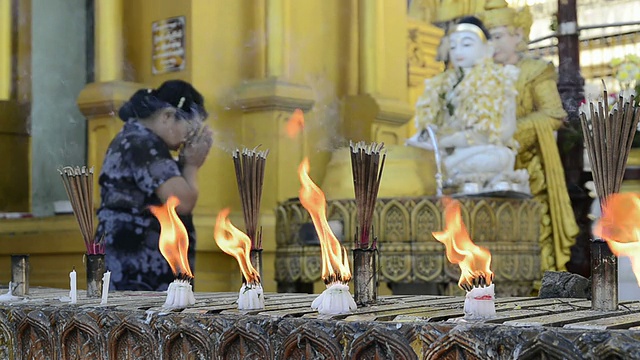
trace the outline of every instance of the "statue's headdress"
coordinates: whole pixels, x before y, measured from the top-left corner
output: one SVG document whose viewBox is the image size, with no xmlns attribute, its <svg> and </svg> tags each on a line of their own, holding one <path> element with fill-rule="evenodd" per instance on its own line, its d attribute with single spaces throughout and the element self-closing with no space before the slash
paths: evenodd
<svg viewBox="0 0 640 360">
<path fill-rule="evenodd" d="M 485 4 L 485 10 L 479 17 L 488 29 L 504 26 L 522 30 L 523 38 L 523 42 L 528 42 L 531 28 L 533 21 L 532 15 L 528 6 L 526 6 L 519 10 L 514 8 L 509 7 L 505 0 L 487 0 Z"/>
<path fill-rule="evenodd" d="M 481 20 L 476 17 L 469 16 L 459 20 L 459 22 L 451 28 L 448 34 L 456 32 L 467 31 L 476 34 L 480 38 L 483 43 L 486 43 L 490 36 L 488 31 L 484 25 Z"/>
</svg>

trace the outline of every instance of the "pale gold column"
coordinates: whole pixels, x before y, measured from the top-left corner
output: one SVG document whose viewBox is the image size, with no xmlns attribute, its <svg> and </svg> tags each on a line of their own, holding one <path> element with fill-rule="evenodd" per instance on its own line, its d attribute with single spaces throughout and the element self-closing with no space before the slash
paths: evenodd
<svg viewBox="0 0 640 360">
<path fill-rule="evenodd" d="M 380 43 L 383 41 L 385 24 L 385 20 L 383 14 L 383 0 L 360 0 L 358 17 L 360 24 L 360 29 L 359 33 L 360 37 L 360 89 L 361 93 L 376 94 L 380 88 L 380 67 L 384 65 L 384 50 Z"/>
<path fill-rule="evenodd" d="M 281 77 L 288 78 L 289 60 L 289 50 L 290 42 L 288 38 L 290 23 L 290 5 L 289 0 L 267 0 L 266 17 L 267 17 L 266 26 L 266 33 L 268 37 L 267 48 L 267 77 Z"/>
<path fill-rule="evenodd" d="M 360 24 L 359 30 L 360 44 L 360 92 L 369 94 L 375 97 L 382 97 L 400 100 L 406 100 L 407 83 L 406 66 L 407 24 L 407 9 L 405 1 L 372 0 L 359 0 L 359 12 L 358 16 Z"/>
<path fill-rule="evenodd" d="M 5 100 L 9 100 L 11 96 L 12 84 L 12 34 L 12 25 L 13 27 L 11 0 L 0 0 L 0 101 Z"/>
<path fill-rule="evenodd" d="M 122 0 L 99 0 L 95 2 L 95 17 L 94 21 L 95 27 L 95 82 L 105 82 L 118 80 L 122 80 L 123 76 L 123 62 L 124 58 L 123 49 L 123 10 Z"/>
</svg>

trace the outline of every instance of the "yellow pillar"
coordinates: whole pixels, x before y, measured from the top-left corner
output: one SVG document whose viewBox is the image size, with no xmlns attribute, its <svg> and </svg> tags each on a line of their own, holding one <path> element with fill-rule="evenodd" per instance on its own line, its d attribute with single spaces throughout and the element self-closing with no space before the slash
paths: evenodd
<svg viewBox="0 0 640 360">
<path fill-rule="evenodd" d="M 358 92 L 354 95 L 350 94 L 343 100 L 343 125 L 344 135 L 348 140 L 384 142 L 388 151 L 384 175 L 382 179 L 378 196 L 384 197 L 420 196 L 432 193 L 434 188 L 433 167 L 433 158 L 430 153 L 416 148 L 403 146 L 407 135 L 406 127 L 413 114 L 413 105 L 408 102 L 407 46 L 408 23 L 406 1 L 370 0 L 357 0 L 350 3 L 351 19 L 357 19 L 357 29 L 351 29 L 350 33 L 352 37 L 357 38 L 358 58 L 357 66 L 350 65 L 358 70 Z M 352 198 L 354 194 L 348 148 L 342 148 L 333 152 L 322 186 L 328 199 Z"/>
<path fill-rule="evenodd" d="M 371 96 L 377 105 L 377 113 L 372 121 L 370 139 L 390 145 L 398 145 L 404 143 L 406 132 L 403 127 L 413 115 L 413 108 L 407 101 L 407 71 L 406 58 L 407 36 L 407 2 L 399 1 L 371 0 L 359 0 L 358 7 L 360 50 L 359 79 L 359 96 Z M 358 114 L 353 114 L 345 121 L 354 121 Z"/>
<path fill-rule="evenodd" d="M 123 81 L 123 25 L 122 0 L 96 1 L 94 18 L 95 30 L 95 76 L 96 82 L 90 83 L 80 92 L 77 100 L 79 108 L 88 121 L 87 128 L 87 166 L 93 166 L 96 174 L 100 172 L 104 155 L 109 144 L 123 125 L 116 114 L 121 105 L 142 85 Z M 94 203 L 97 208 L 100 203 L 98 176 L 94 177 Z"/>
<path fill-rule="evenodd" d="M 0 0 L 0 154 L 4 154 L 0 159 L 0 168 L 5 169 L 0 176 L 0 212 L 30 212 L 30 138 L 29 131 L 26 125 L 29 114 L 30 86 L 19 86 L 30 81 L 30 69 L 31 59 L 30 55 L 31 29 L 30 1 L 24 1 Z M 18 15 L 22 22 L 14 21 L 14 15 Z"/>
<path fill-rule="evenodd" d="M 122 0 L 100 0 L 95 2 L 95 77 L 97 82 L 106 82 L 119 80 L 123 80 L 123 63 L 124 59 L 123 52 L 123 13 Z"/>
<path fill-rule="evenodd" d="M 0 101 L 5 101 L 10 99 L 12 88 L 12 49 L 12 29 L 13 25 L 11 0 L 0 0 Z"/>
<path fill-rule="evenodd" d="M 288 77 L 289 60 L 288 56 L 289 52 L 289 43 L 288 34 L 290 26 L 290 5 L 289 0 L 264 0 L 266 3 L 266 29 L 269 40 L 267 46 L 267 76 L 274 77 Z"/>
</svg>

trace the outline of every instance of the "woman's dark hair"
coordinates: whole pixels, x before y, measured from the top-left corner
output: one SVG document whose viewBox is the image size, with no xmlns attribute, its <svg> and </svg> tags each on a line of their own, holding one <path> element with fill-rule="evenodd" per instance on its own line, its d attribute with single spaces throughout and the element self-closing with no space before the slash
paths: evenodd
<svg viewBox="0 0 640 360">
<path fill-rule="evenodd" d="M 488 41 L 491 37 L 489 32 L 480 19 L 474 16 L 467 16 L 462 18 L 456 23 L 459 24 L 468 23 L 476 26 L 479 27 L 484 34 Z"/>
<path fill-rule="evenodd" d="M 180 80 L 171 80 L 164 82 L 158 89 L 142 89 L 133 94 L 131 98 L 121 107 L 118 114 L 122 121 L 127 121 L 132 118 L 143 119 L 164 108 L 172 107 L 177 110 L 176 115 L 179 118 L 190 119 L 197 115 L 207 118 L 207 114 L 204 105 L 204 98 L 190 83 Z"/>
</svg>

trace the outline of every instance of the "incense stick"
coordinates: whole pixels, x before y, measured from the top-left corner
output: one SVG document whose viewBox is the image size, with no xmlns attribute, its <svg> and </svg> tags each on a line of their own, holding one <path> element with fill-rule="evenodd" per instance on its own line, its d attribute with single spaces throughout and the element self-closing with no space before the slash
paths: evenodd
<svg viewBox="0 0 640 360">
<path fill-rule="evenodd" d="M 58 170 L 61 176 L 64 187 L 72 206 L 73 211 L 81 231 L 87 252 L 87 254 L 104 254 L 104 245 L 101 239 L 95 240 L 94 228 L 93 201 L 93 168 L 87 169 L 87 166 L 77 167 L 66 166 Z"/>
<path fill-rule="evenodd" d="M 604 101 L 599 101 L 597 105 L 592 102 L 589 105 L 589 118 L 584 112 L 580 114 L 586 148 L 589 158 L 596 192 L 602 206 L 609 195 L 619 192 L 624 176 L 627 161 L 640 118 L 640 111 L 636 105 L 634 95 L 625 100 L 621 95 L 609 109 L 607 90 L 604 90 Z"/>
<path fill-rule="evenodd" d="M 363 142 L 354 143 L 350 142 L 352 171 L 358 219 L 357 218 L 358 227 L 355 240 L 355 248 L 363 249 L 376 248 L 375 238 L 373 237 L 372 222 L 374 212 L 385 160 L 386 158 L 386 153 L 380 157 L 380 153 L 384 147 L 384 143 L 374 143 L 367 145 Z"/>
<path fill-rule="evenodd" d="M 257 147 L 251 150 L 246 148 L 241 151 L 237 148 L 233 153 L 233 159 L 237 182 L 241 200 L 247 236 L 251 239 L 252 245 L 252 250 L 257 250 L 262 249 L 261 243 L 262 239 L 262 228 L 258 228 L 260 207 L 264 178 L 265 165 L 269 150 L 261 151 L 257 151 Z"/>
</svg>

